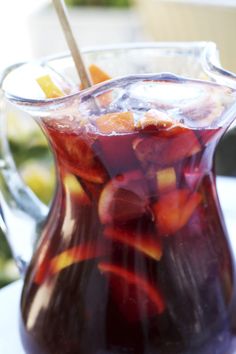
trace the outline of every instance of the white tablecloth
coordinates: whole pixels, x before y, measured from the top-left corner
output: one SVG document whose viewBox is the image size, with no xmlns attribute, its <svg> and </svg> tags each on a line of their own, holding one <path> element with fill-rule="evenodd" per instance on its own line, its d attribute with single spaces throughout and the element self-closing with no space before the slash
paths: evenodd
<svg viewBox="0 0 236 354">
<path fill-rule="evenodd" d="M 18 281 L 4 288 L 0 292 L 0 354 L 25 354 L 25 353 L 21 345 L 18 329 L 19 300 L 22 286 L 22 282 Z M 217 182 L 220 200 L 226 220 L 226 224 L 228 228 L 234 249 L 236 250 L 236 179 L 232 178 L 220 177 Z"/>
</svg>

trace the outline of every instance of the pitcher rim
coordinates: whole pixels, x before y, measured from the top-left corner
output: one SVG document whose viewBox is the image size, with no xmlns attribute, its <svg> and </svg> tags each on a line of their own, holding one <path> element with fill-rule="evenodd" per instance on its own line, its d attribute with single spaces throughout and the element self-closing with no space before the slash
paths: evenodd
<svg viewBox="0 0 236 354">
<path fill-rule="evenodd" d="M 236 89 L 236 74 L 224 69 L 220 64 L 218 57 L 218 49 L 216 43 L 209 41 L 172 41 L 166 42 L 151 42 L 121 43 L 109 45 L 95 46 L 90 46 L 82 48 L 82 53 L 85 54 L 94 53 L 98 52 L 128 50 L 158 49 L 165 50 L 163 49 L 182 50 L 184 54 L 186 51 L 195 49 L 200 51 L 199 53 L 203 59 L 203 67 L 209 74 L 209 76 L 215 76 L 220 77 L 226 81 L 230 81 L 231 85 L 225 85 L 232 88 L 232 81 Z M 71 57 L 70 52 L 62 52 L 59 53 L 39 58 L 13 64 L 3 70 L 0 76 L 0 89 L 5 97 L 10 101 L 21 106 L 25 106 L 33 108 L 44 108 L 64 103 L 71 99 L 84 96 L 91 92 L 100 88 L 107 84 L 107 81 L 94 85 L 88 88 L 71 93 L 61 97 L 53 98 L 46 98 L 34 99 L 12 94 L 3 88 L 2 86 L 6 78 L 10 73 L 19 68 L 30 63 L 44 64 L 44 63 L 55 60 L 60 60 Z M 108 81 L 113 83 L 125 77 L 121 76 Z M 143 76 L 154 75 L 151 72 L 150 74 L 130 75 L 129 76 Z"/>
</svg>

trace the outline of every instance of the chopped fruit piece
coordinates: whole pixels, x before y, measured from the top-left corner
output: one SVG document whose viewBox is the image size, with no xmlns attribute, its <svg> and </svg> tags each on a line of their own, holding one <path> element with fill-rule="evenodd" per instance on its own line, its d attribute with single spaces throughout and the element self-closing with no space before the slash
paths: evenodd
<svg viewBox="0 0 236 354">
<path fill-rule="evenodd" d="M 89 70 L 92 80 L 93 84 L 97 84 L 111 79 L 111 77 L 105 72 L 96 65 L 94 64 L 93 64 L 89 66 Z"/>
<path fill-rule="evenodd" d="M 110 239 L 118 241 L 134 248 L 152 258 L 158 261 L 161 259 L 162 253 L 162 247 L 159 239 L 155 235 L 149 234 L 142 234 L 139 232 L 130 231 L 123 228 L 113 227 L 107 226 L 104 230 L 104 236 L 108 239 Z"/>
<path fill-rule="evenodd" d="M 155 109 L 151 109 L 140 119 L 137 125 L 138 130 L 139 129 L 146 130 L 150 130 L 158 128 L 162 128 L 163 129 L 171 127 L 174 124 L 171 118 L 165 113 L 161 111 Z"/>
<path fill-rule="evenodd" d="M 141 172 L 137 171 L 132 171 L 125 174 L 117 176 L 108 182 L 105 186 L 100 196 L 99 201 L 98 210 L 100 219 L 103 224 L 115 222 L 122 222 L 131 220 L 140 217 L 148 211 L 148 197 L 147 186 L 145 182 L 144 178 Z"/>
<path fill-rule="evenodd" d="M 103 251 L 97 245 L 91 244 L 83 244 L 85 245 L 80 245 L 69 249 L 63 252 L 56 256 L 51 260 L 50 267 L 50 272 L 51 274 L 55 274 L 68 267 L 75 263 L 81 262 L 87 260 L 95 258 L 100 257 L 103 255 Z"/>
<path fill-rule="evenodd" d="M 160 170 L 159 169 L 156 173 L 157 185 L 158 191 L 162 193 L 165 192 L 172 190 L 176 188 L 176 176 L 175 169 L 172 167 L 164 169 Z"/>
<path fill-rule="evenodd" d="M 116 113 L 112 113 L 106 114 L 101 116 L 96 119 L 96 124 L 100 132 L 104 134 L 121 133 L 126 133 L 133 132 L 134 130 L 134 117 L 132 112 L 114 112 Z"/>
<path fill-rule="evenodd" d="M 196 192 L 192 193 L 186 189 L 181 189 L 183 190 L 178 190 L 167 193 L 161 196 L 158 201 L 154 206 L 154 213 L 156 217 L 156 223 L 159 234 L 167 236 L 173 234 L 182 228 L 188 221 L 201 201 L 203 196 Z"/>
<path fill-rule="evenodd" d="M 64 178 L 63 179 L 64 184 L 69 193 L 79 202 L 79 204 L 85 205 L 90 204 L 90 201 L 88 197 L 77 178 L 74 175 L 70 174 L 66 174 Z"/>
<path fill-rule="evenodd" d="M 100 257 L 104 255 L 103 249 L 94 244 L 83 244 L 85 245 L 80 245 L 69 249 L 57 255 L 51 259 L 47 258 L 41 262 L 37 269 L 37 271 L 34 280 L 37 284 L 41 284 L 49 277 L 60 272 L 62 270 L 76 263 Z"/>
<path fill-rule="evenodd" d="M 142 276 L 132 272 L 114 264 L 101 262 L 98 265 L 99 270 L 103 273 L 107 273 L 109 276 L 109 280 L 111 287 L 113 297 L 125 317 L 131 322 L 139 320 L 140 318 L 152 316 L 163 313 L 165 309 L 165 303 L 163 298 L 158 289 L 150 283 Z"/>
<path fill-rule="evenodd" d="M 138 159 L 142 164 L 143 168 L 147 168 L 149 164 L 162 165 L 164 166 L 172 164 L 180 160 L 191 156 L 197 153 L 201 150 L 201 146 L 198 140 L 193 131 L 179 126 L 172 129 L 163 130 L 162 136 L 144 137 L 143 139 L 139 138 L 135 139 L 133 143 L 133 148 Z"/>
<path fill-rule="evenodd" d="M 107 178 L 107 174 L 101 163 L 98 158 L 93 151 L 92 147 L 94 140 L 86 135 L 79 134 L 76 132 L 69 131 L 65 131 L 64 130 L 62 134 L 59 127 L 46 125 L 45 127 L 50 137 L 52 145 L 60 158 L 61 163 L 72 173 L 88 181 L 95 183 L 101 184 L 105 182 Z"/>
<path fill-rule="evenodd" d="M 60 88 L 53 82 L 51 77 L 49 76 L 51 75 L 46 75 L 41 77 L 40 77 L 36 80 L 39 85 L 45 94 L 46 97 L 49 98 L 56 98 L 64 96 L 64 94 Z"/>
</svg>

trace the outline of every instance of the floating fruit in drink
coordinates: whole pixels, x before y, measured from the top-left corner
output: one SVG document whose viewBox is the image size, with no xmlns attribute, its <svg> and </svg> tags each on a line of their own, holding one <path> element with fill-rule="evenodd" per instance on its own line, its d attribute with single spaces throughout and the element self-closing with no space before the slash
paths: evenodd
<svg viewBox="0 0 236 354">
<path fill-rule="evenodd" d="M 149 211 L 148 204 L 149 206 L 148 191 L 147 186 L 142 173 L 139 171 L 132 171 L 116 177 L 110 180 L 105 186 L 100 196 L 98 207 L 98 211 L 101 223 L 103 224 L 107 224 L 115 222 L 124 222 L 132 220 L 140 217 Z"/>
<path fill-rule="evenodd" d="M 72 173 L 78 176 L 87 181 L 100 184 L 100 183 L 104 183 L 107 179 L 107 174 L 92 148 L 94 140 L 89 138 L 87 139 L 72 130 L 64 133 L 66 134 L 61 134 L 60 128 L 50 126 L 46 124 L 45 127 L 48 133 L 53 146 L 58 155 L 62 162 L 68 169 Z"/>
<path fill-rule="evenodd" d="M 181 160 L 196 154 L 201 151 L 201 145 L 193 131 L 184 127 L 180 126 L 174 126 L 170 128 L 165 130 L 161 129 L 159 134 L 154 134 L 153 136 L 149 136 L 142 138 L 138 138 L 134 140 L 133 145 L 134 152 L 144 168 L 146 168 L 150 164 L 165 166 L 171 165 Z"/>
<path fill-rule="evenodd" d="M 104 230 L 104 235 L 106 239 L 117 241 L 121 243 L 125 244 L 136 250 L 141 252 L 149 257 L 158 261 L 161 259 L 162 253 L 162 246 L 160 240 L 155 234 L 147 233 L 142 233 L 138 231 L 131 230 L 124 228 L 118 227 L 106 226 Z"/>
<path fill-rule="evenodd" d="M 168 167 L 170 168 L 161 169 L 156 172 L 156 176 L 157 188 L 158 192 L 161 193 L 167 192 L 171 190 L 176 189 L 176 185 L 177 179 L 175 169 L 172 167 Z"/>
<path fill-rule="evenodd" d="M 110 283 L 112 290 L 112 294 L 118 306 L 127 320 L 131 322 L 136 321 L 143 317 L 155 316 L 157 314 L 161 314 L 165 309 L 165 303 L 163 297 L 155 285 L 155 287 L 146 280 L 145 276 L 140 275 L 115 264 L 101 262 L 97 265 L 102 274 L 107 274 L 109 283 Z"/>
<path fill-rule="evenodd" d="M 111 79 L 111 77 L 104 71 L 96 65 L 94 64 L 93 64 L 89 66 L 89 70 L 92 80 L 93 84 L 97 84 Z"/>
<path fill-rule="evenodd" d="M 96 120 L 96 126 L 97 126 L 100 133 L 105 134 L 111 134 L 115 135 L 121 133 L 132 133 L 134 130 L 134 117 L 132 112 L 116 112 L 114 113 L 109 113 L 99 117 Z"/>
<path fill-rule="evenodd" d="M 172 191 L 161 196 L 158 201 L 153 208 L 155 216 L 156 224 L 157 229 L 159 234 L 163 236 L 167 236 L 172 235 L 179 231 L 184 225 L 186 225 L 195 210 L 202 200 L 201 194 L 196 192 L 192 192 L 186 189 L 180 189 L 178 190 Z"/>
</svg>

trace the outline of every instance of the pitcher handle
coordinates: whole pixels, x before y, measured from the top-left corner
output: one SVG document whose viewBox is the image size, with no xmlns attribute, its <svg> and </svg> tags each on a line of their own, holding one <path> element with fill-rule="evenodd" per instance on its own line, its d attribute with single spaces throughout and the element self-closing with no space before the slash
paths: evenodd
<svg viewBox="0 0 236 354">
<path fill-rule="evenodd" d="M 2 91 L 0 91 L 0 229 L 5 234 L 20 272 L 23 275 L 28 265 L 33 253 L 34 247 L 43 223 L 48 213 L 48 207 L 41 202 L 32 191 L 32 190 L 28 188 L 21 178 L 17 169 L 12 155 L 10 150 L 6 132 L 6 103 L 4 99 L 4 95 Z"/>
</svg>

